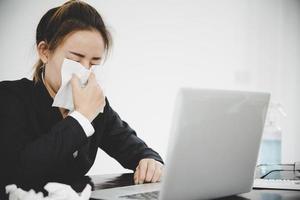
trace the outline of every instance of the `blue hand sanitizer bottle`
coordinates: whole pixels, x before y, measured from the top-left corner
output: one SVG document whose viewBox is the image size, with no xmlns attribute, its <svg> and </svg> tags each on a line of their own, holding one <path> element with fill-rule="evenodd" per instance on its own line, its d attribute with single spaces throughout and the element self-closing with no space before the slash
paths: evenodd
<svg viewBox="0 0 300 200">
<path fill-rule="evenodd" d="M 282 137 L 282 129 L 279 124 L 279 118 L 284 117 L 286 117 L 286 114 L 283 109 L 281 104 L 277 103 L 271 103 L 268 112 L 267 118 L 264 129 L 260 151 L 259 155 L 258 164 L 281 164 L 282 160 L 281 159 Z"/>
</svg>

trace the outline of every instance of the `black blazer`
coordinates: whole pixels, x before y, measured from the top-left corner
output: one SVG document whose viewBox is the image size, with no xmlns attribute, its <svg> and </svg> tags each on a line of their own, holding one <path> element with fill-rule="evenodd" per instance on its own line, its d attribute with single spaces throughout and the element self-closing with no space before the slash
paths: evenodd
<svg viewBox="0 0 300 200">
<path fill-rule="evenodd" d="M 152 158 L 162 163 L 163 162 L 159 154 L 147 146 L 142 140 L 137 137 L 136 133 L 126 122 L 122 121 L 118 114 L 111 108 L 107 99 L 104 111 L 97 116 L 92 123 L 95 132 L 92 136 L 88 138 L 80 125 L 75 119 L 70 116 L 63 118 L 58 108 L 52 106 L 53 100 L 42 82 L 35 83 L 32 81 L 24 78 L 16 81 L 6 81 L 0 82 L 0 182 L 0 186 L 3 193 L 6 184 L 16 184 L 24 189 L 32 189 L 40 190 L 47 182 L 54 181 L 68 184 L 78 178 L 83 176 L 89 171 L 95 160 L 97 149 L 100 148 L 118 161 L 123 167 L 134 170 L 142 158 Z M 75 159 L 72 154 L 78 149 L 78 154 Z"/>
</svg>

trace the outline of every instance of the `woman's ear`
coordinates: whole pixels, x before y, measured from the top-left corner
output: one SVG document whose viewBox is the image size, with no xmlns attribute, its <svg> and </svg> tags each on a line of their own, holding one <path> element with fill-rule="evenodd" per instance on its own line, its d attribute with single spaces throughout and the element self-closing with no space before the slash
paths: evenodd
<svg viewBox="0 0 300 200">
<path fill-rule="evenodd" d="M 47 43 L 44 41 L 42 41 L 38 44 L 37 49 L 39 56 L 40 60 L 44 63 L 47 63 L 49 58 L 49 51 Z"/>
</svg>

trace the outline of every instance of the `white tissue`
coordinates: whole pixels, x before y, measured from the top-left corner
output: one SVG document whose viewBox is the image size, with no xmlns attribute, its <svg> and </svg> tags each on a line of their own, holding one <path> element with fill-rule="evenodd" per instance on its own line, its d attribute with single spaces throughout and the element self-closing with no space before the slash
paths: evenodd
<svg viewBox="0 0 300 200">
<path fill-rule="evenodd" d="M 79 194 L 74 191 L 70 186 L 65 184 L 57 183 L 51 182 L 53 183 L 47 183 L 44 187 L 47 192 L 48 192 L 48 196 L 44 197 L 42 193 L 41 192 L 37 193 L 36 194 L 34 190 L 26 191 L 23 190 L 15 185 L 10 185 L 6 186 L 6 193 L 9 194 L 9 200 L 89 200 L 89 199 L 91 195 L 91 187 L 88 183 L 83 191 Z"/>
<path fill-rule="evenodd" d="M 79 63 L 69 59 L 64 59 L 61 70 L 61 86 L 58 91 L 54 99 L 52 106 L 55 107 L 59 107 L 67 109 L 70 111 L 74 111 L 74 107 L 72 93 L 71 79 L 73 73 L 77 75 L 79 77 L 82 87 L 84 87 L 86 83 L 91 72 L 94 72 L 98 83 L 104 92 L 103 83 L 101 79 L 101 74 L 99 74 L 99 69 L 97 68 L 101 67 L 97 65 L 93 65 L 90 69 L 85 68 L 84 66 Z M 103 108 L 100 108 L 100 112 L 103 113 L 104 105 Z"/>
</svg>

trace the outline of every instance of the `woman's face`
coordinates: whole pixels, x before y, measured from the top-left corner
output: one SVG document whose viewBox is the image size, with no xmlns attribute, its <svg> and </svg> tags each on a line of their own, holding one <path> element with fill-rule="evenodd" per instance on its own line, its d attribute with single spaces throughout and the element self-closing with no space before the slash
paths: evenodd
<svg viewBox="0 0 300 200">
<path fill-rule="evenodd" d="M 63 61 L 66 58 L 78 62 L 82 65 L 89 69 L 93 65 L 97 65 L 101 63 L 101 59 L 103 58 L 105 50 L 104 43 L 103 39 L 101 35 L 98 31 L 86 30 L 82 31 L 76 31 L 67 36 L 59 46 L 55 49 L 53 53 L 49 54 L 46 64 L 45 73 L 45 80 L 56 94 L 61 84 L 61 69 Z"/>
</svg>

